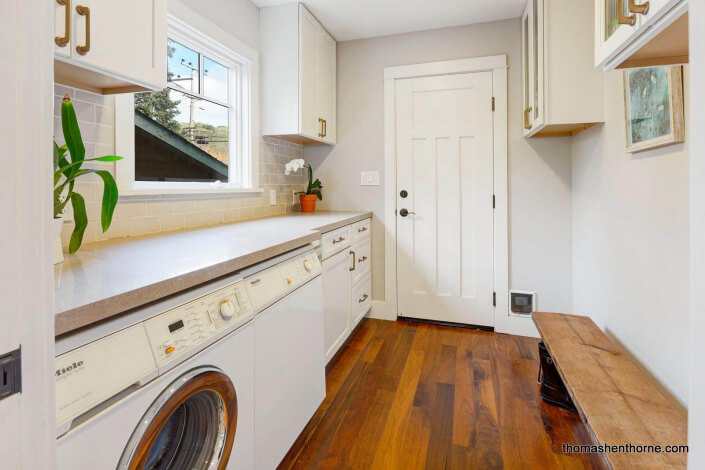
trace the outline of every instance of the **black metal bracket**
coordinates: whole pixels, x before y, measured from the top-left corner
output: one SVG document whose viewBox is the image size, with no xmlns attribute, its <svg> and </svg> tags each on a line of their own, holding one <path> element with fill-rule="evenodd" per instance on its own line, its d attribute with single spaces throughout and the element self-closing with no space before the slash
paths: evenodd
<svg viewBox="0 0 705 470">
<path fill-rule="evenodd" d="M 0 356 L 0 400 L 17 393 L 21 393 L 22 389 L 21 378 L 21 349 L 18 349 L 7 354 Z"/>
</svg>

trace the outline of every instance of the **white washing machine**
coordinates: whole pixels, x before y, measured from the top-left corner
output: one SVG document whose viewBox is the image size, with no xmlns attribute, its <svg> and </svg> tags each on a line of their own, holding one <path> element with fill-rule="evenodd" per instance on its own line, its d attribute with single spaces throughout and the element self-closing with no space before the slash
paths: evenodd
<svg viewBox="0 0 705 470">
<path fill-rule="evenodd" d="M 260 345 L 256 345 L 256 314 L 262 315 L 276 305 L 302 305 L 298 299 L 303 291 L 305 302 L 314 302 L 314 318 L 318 318 L 316 279 L 320 285 L 320 266 L 309 246 L 269 261 L 240 273 L 225 277 L 130 312 L 117 318 L 56 339 L 57 468 L 74 470 L 118 468 L 141 469 L 244 469 L 261 468 L 255 464 L 255 355 L 258 348 L 261 354 L 269 354 L 270 324 L 259 327 Z M 273 355 L 274 366 L 283 361 Z M 260 280 L 250 285 L 258 272 Z M 299 418 L 300 414 L 284 407 Z M 268 445 L 266 435 L 261 443 Z"/>
</svg>

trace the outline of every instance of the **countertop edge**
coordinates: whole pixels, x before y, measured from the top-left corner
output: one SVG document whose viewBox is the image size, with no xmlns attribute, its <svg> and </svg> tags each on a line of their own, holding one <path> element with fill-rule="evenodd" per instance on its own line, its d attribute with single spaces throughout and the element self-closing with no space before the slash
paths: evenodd
<svg viewBox="0 0 705 470">
<path fill-rule="evenodd" d="M 309 233 L 224 262 L 202 268 L 171 278 L 137 288 L 132 290 L 64 311 L 55 313 L 55 336 L 59 336 L 113 317 L 158 300 L 248 267 L 271 258 L 285 253 L 320 239 L 322 234 L 372 217 L 373 213 L 369 211 L 315 228 Z"/>
</svg>

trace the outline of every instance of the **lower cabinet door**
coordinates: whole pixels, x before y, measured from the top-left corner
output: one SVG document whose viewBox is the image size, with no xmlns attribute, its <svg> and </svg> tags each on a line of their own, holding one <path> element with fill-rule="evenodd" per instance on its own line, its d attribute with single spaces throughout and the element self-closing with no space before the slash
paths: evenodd
<svg viewBox="0 0 705 470">
<path fill-rule="evenodd" d="M 349 314 L 350 308 L 350 275 L 351 257 L 347 249 L 331 258 L 324 260 L 322 264 L 324 316 L 324 338 L 326 363 L 332 358 L 348 337 L 350 330 Z"/>
<path fill-rule="evenodd" d="M 351 328 L 355 327 L 369 310 L 371 306 L 371 274 L 368 274 L 363 278 L 353 287 L 350 301 L 351 305 L 350 308 Z"/>
</svg>

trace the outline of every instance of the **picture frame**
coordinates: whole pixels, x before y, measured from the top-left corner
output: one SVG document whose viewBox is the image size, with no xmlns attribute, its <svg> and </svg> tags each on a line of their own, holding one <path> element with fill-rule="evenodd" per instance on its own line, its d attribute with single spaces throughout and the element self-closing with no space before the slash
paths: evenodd
<svg viewBox="0 0 705 470">
<path fill-rule="evenodd" d="M 685 141 L 685 132 L 683 90 L 683 67 L 679 65 L 628 69 L 623 72 L 625 112 L 626 144 L 626 152 L 633 153 L 648 150 Z"/>
</svg>

